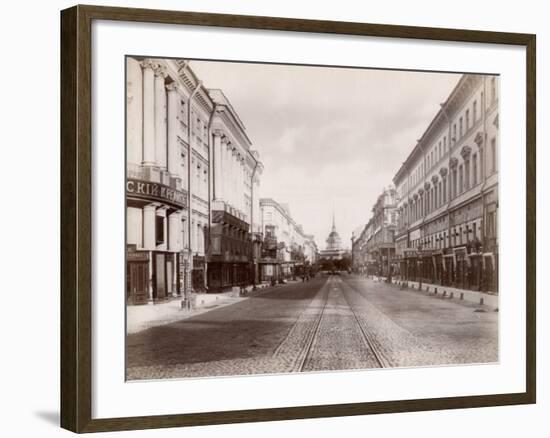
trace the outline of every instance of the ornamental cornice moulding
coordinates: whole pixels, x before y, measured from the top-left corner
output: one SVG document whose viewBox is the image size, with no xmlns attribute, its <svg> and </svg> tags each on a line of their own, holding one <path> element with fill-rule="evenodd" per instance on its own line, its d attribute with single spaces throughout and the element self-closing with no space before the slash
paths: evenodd
<svg viewBox="0 0 550 438">
<path fill-rule="evenodd" d="M 464 145 L 461 150 L 460 153 L 464 160 L 465 159 L 471 154 L 471 147 L 467 145 Z"/>
<path fill-rule="evenodd" d="M 156 77 L 166 78 L 168 75 L 166 67 L 162 64 L 158 63 L 155 63 L 153 67 L 153 70 Z"/>
<path fill-rule="evenodd" d="M 475 137 L 474 140 L 478 147 L 480 147 L 483 145 L 484 141 L 484 136 L 482 132 L 478 132 Z"/>
<path fill-rule="evenodd" d="M 169 83 L 165 86 L 168 93 L 177 91 L 178 88 L 176 82 L 174 81 Z"/>
<path fill-rule="evenodd" d="M 154 70 L 156 63 L 154 60 L 148 58 L 141 60 L 140 64 L 143 69 L 150 69 Z"/>
</svg>

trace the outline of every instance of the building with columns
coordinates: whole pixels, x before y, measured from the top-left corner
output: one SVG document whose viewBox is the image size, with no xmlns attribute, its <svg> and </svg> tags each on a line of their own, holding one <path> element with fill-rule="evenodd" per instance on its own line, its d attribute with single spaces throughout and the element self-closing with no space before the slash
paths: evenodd
<svg viewBox="0 0 550 438">
<path fill-rule="evenodd" d="M 396 255 L 401 278 L 472 289 L 498 292 L 498 176 L 499 116 L 498 108 L 499 80 L 498 76 L 465 74 L 461 78 L 404 162 L 393 179 L 398 195 L 398 217 L 396 235 Z"/>
<path fill-rule="evenodd" d="M 368 256 L 367 259 L 367 273 L 371 275 L 377 275 L 386 277 L 393 272 L 392 262 L 395 257 L 395 248 L 394 237 L 396 226 L 396 207 L 397 201 L 396 196 L 396 192 L 393 186 L 389 186 L 382 191 L 372 209 L 372 216 L 371 227 L 372 233 L 367 241 L 366 248 Z"/>
<path fill-rule="evenodd" d="M 370 267 L 374 261 L 367 251 L 367 245 L 373 234 L 373 219 L 372 216 L 366 224 L 356 229 L 352 234 L 352 268 L 354 272 L 361 274 L 367 274 L 369 265 Z"/>
<path fill-rule="evenodd" d="M 136 304 L 159 301 L 182 295 L 187 298 L 190 293 L 229 287 L 251 281 L 253 267 L 251 230 L 261 230 L 251 225 L 255 213 L 259 218 L 259 198 L 257 194 L 262 167 L 241 122 L 221 90 L 207 90 L 185 60 L 127 57 L 127 103 L 126 151 L 127 173 L 126 185 L 127 235 L 127 302 Z M 217 281 L 224 275 L 219 263 L 232 263 L 233 269 L 225 280 Z M 211 261 L 212 273 L 208 269 Z"/>
<path fill-rule="evenodd" d="M 212 143 L 211 157 L 212 169 L 212 216 L 209 258 L 208 285 L 212 290 L 219 290 L 237 285 L 255 284 L 259 282 L 259 259 L 261 255 L 262 232 L 260 221 L 260 178 L 263 171 L 263 166 L 256 151 L 252 149 L 252 143 L 246 133 L 244 125 L 224 93 L 218 89 L 210 89 L 209 94 L 215 104 L 211 123 Z"/>
<path fill-rule="evenodd" d="M 264 237 L 260 262 L 261 268 L 260 276 L 262 281 L 280 280 L 304 273 L 317 259 L 317 248 L 312 235 L 305 234 L 301 225 L 297 224 L 291 215 L 289 206 L 278 202 L 270 198 L 261 198 L 260 203 L 261 229 Z"/>
<path fill-rule="evenodd" d="M 395 258 L 395 246 L 394 237 L 397 221 L 397 215 L 396 211 L 397 201 L 396 191 L 393 186 L 387 186 L 378 197 L 372 208 L 372 215 L 367 224 L 353 232 L 352 239 L 352 265 L 354 271 L 363 274 L 372 275 L 387 276 L 394 272 L 393 262 Z"/>
</svg>

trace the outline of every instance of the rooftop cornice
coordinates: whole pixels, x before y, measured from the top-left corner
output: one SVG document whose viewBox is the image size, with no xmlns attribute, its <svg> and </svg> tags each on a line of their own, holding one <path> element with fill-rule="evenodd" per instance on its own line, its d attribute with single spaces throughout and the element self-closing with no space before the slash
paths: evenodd
<svg viewBox="0 0 550 438">
<path fill-rule="evenodd" d="M 407 171 L 416 164 L 416 158 L 419 151 L 422 155 L 422 148 L 430 142 L 435 134 L 439 133 L 442 123 L 448 123 L 448 120 L 453 118 L 455 114 L 462 106 L 466 100 L 470 97 L 472 92 L 478 87 L 484 75 L 472 74 L 464 74 L 449 95 L 445 102 L 441 104 L 439 110 L 413 148 L 409 155 L 395 174 L 393 181 L 396 186 L 407 176 Z"/>
</svg>

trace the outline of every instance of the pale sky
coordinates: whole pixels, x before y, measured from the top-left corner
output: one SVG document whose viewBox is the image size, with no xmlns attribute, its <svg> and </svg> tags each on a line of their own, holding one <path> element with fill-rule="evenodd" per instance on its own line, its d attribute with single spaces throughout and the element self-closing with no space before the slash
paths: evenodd
<svg viewBox="0 0 550 438">
<path fill-rule="evenodd" d="M 326 237 L 330 231 L 333 207 L 335 211 L 337 229 L 345 247 L 349 247 L 352 231 L 367 222 L 371 216 L 371 208 L 384 187 L 392 183 L 393 177 L 460 78 L 458 74 L 394 71 L 200 61 L 192 61 L 190 65 L 207 88 L 221 88 L 239 115 L 264 167 L 260 189 L 261 195 L 289 205 L 292 216 L 297 223 L 302 224 L 305 232 L 314 235 L 319 249 L 324 249 Z"/>
</svg>

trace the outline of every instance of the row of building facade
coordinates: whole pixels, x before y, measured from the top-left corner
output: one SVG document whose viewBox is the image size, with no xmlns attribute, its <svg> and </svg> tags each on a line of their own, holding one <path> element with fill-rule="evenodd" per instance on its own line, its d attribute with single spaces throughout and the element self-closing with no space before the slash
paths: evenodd
<svg viewBox="0 0 550 438">
<path fill-rule="evenodd" d="M 421 280 L 425 282 L 478 290 L 498 292 L 498 219 L 499 81 L 497 76 L 465 74 L 461 78 L 393 178 L 393 184 L 380 195 L 373 209 L 373 216 L 366 224 L 355 231 L 352 237 L 353 266 L 356 271 L 386 276 L 391 275 L 406 280 Z"/>
<path fill-rule="evenodd" d="M 186 60 L 127 57 L 126 74 L 127 79 L 126 96 L 126 210 L 127 302 L 135 304 L 155 302 L 200 291 L 216 291 L 262 282 L 275 270 L 277 276 L 290 270 L 290 266 L 306 262 L 305 253 L 312 261 L 317 251 L 313 237 L 306 235 L 285 210 L 286 223 L 274 215 L 273 200 L 261 200 L 259 191 L 263 165 L 236 111 L 221 90 L 206 88 Z M 274 238 L 277 250 L 273 260 L 271 248 Z"/>
<path fill-rule="evenodd" d="M 309 272 L 318 260 L 319 252 L 313 235 L 306 234 L 303 229 L 292 217 L 288 205 L 280 203 L 270 198 L 262 198 L 260 202 L 263 238 L 261 265 L 262 280 L 277 281 L 298 275 L 303 275 Z"/>
</svg>

